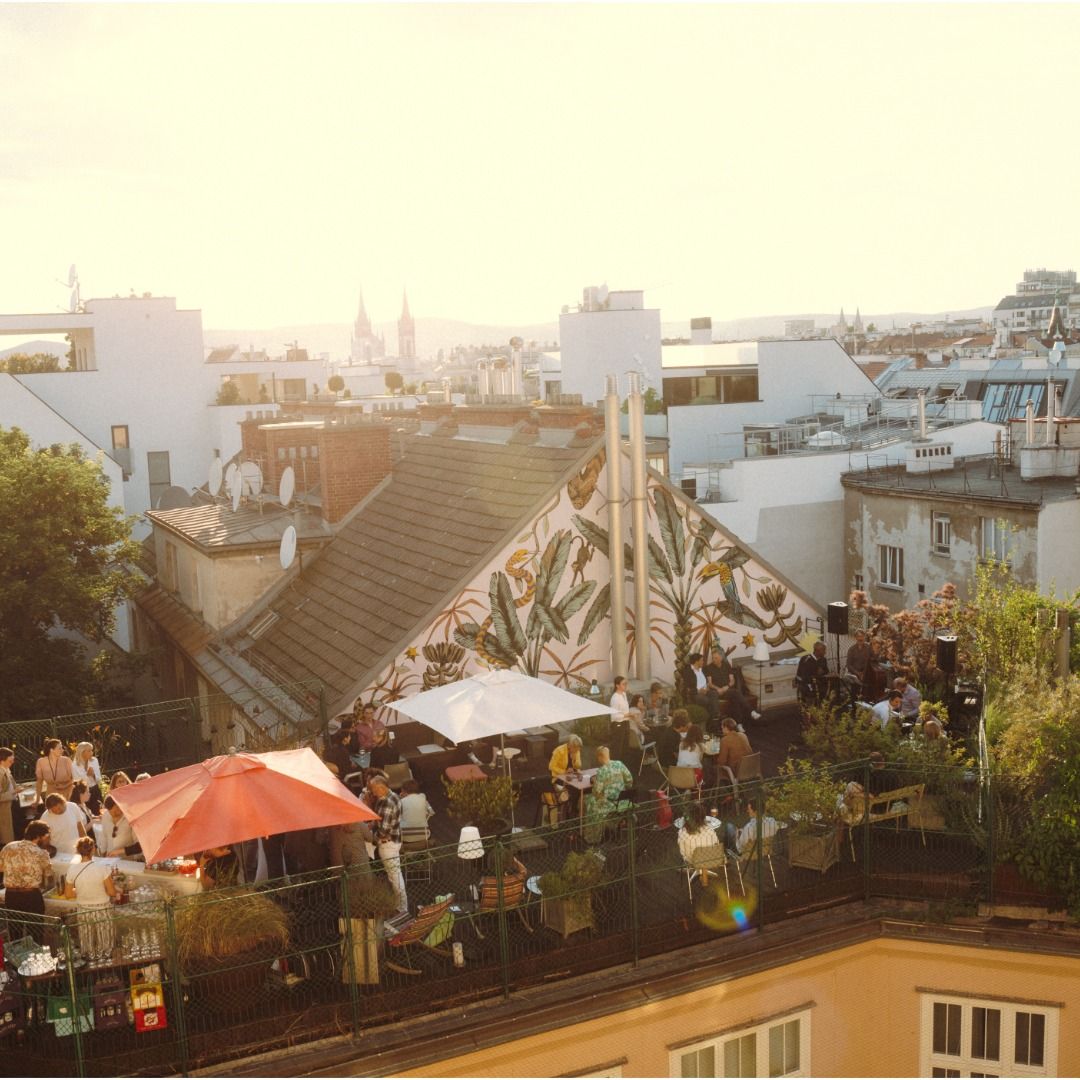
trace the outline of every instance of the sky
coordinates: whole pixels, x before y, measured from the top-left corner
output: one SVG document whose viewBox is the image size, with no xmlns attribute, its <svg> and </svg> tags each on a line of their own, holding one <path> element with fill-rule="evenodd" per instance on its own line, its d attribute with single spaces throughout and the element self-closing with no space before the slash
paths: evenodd
<svg viewBox="0 0 1080 1080">
<path fill-rule="evenodd" d="M 1080 261 L 1077 142 L 1068 123 L 1080 26 L 1080 5 L 565 4 L 553 5 L 0 5 L 0 211 L 6 258 L 0 261 L 0 312 L 65 310 L 67 266 L 77 263 L 84 297 L 150 292 L 202 310 L 206 328 L 259 328 L 352 319 L 361 287 L 373 321 L 396 319 L 406 285 L 413 314 L 501 325 L 549 322 L 589 284 L 642 290 L 666 320 L 823 312 L 947 311 L 995 304 L 1030 267 L 1072 268 Z"/>
</svg>

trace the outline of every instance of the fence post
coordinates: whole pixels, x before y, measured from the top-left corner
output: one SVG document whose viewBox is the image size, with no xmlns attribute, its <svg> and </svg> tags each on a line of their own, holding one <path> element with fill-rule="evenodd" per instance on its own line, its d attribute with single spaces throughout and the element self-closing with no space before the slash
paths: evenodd
<svg viewBox="0 0 1080 1080">
<path fill-rule="evenodd" d="M 864 900 L 867 904 L 871 900 L 872 888 L 872 870 L 871 831 L 869 811 L 870 785 L 871 768 L 869 758 L 864 762 L 863 773 L 863 810 L 864 814 L 863 829 L 864 850 L 863 854 Z"/>
<path fill-rule="evenodd" d="M 191 720 L 191 736 L 186 750 L 197 753 L 202 743 L 202 716 L 199 702 L 197 698 L 193 697 L 188 699 L 188 704 Z"/>
<path fill-rule="evenodd" d="M 764 824 L 765 808 L 764 787 L 763 783 L 757 783 L 755 795 L 756 813 L 756 837 L 755 844 L 756 858 L 757 926 L 759 931 L 763 930 L 765 925 L 764 882 L 764 859 L 763 855 L 764 841 Z M 726 839 L 722 839 L 720 843 L 726 843 Z"/>
<path fill-rule="evenodd" d="M 501 838 L 496 838 L 494 852 L 495 871 L 497 886 L 497 911 L 499 934 L 499 945 L 503 986 L 503 999 L 509 999 L 510 993 L 509 952 L 509 943 L 508 930 L 504 897 L 504 884 L 505 852 Z"/>
<path fill-rule="evenodd" d="M 988 772 L 984 789 L 986 793 L 986 811 L 987 839 L 986 856 L 987 860 L 986 899 L 987 904 L 992 907 L 994 903 L 994 881 L 995 839 L 994 835 L 995 821 L 994 776 Z"/>
<path fill-rule="evenodd" d="M 343 975 L 349 985 L 352 1037 L 357 1039 L 360 1034 L 360 1018 L 359 995 L 355 966 L 353 926 L 348 868 L 343 866 L 340 872 L 340 915 L 339 927 L 343 933 L 343 948 L 344 952 Z M 366 940 L 363 947 L 367 947 Z"/>
<path fill-rule="evenodd" d="M 165 910 L 165 955 L 171 999 L 170 1022 L 176 1033 L 176 1043 L 178 1051 L 178 1064 L 181 1075 L 189 1076 L 188 1042 L 187 1037 L 183 987 L 176 947 L 174 902 L 166 902 L 164 906 Z"/>
<path fill-rule="evenodd" d="M 63 950 L 65 960 L 67 992 L 71 1002 L 73 1031 L 72 1037 L 75 1061 L 75 1076 L 82 1077 L 86 1075 L 85 1069 L 82 1034 L 82 1020 L 84 1015 L 81 1009 L 75 977 L 74 951 L 72 947 L 70 928 L 61 922 L 59 927 L 60 933 L 59 947 Z M 92 997 L 90 1008 L 92 1016 Z"/>
<path fill-rule="evenodd" d="M 632 961 L 634 968 L 639 965 L 639 917 L 637 887 L 636 845 L 636 822 L 637 810 L 635 805 L 628 812 L 628 872 L 630 891 L 630 903 L 632 926 Z"/>
<path fill-rule="evenodd" d="M 319 715 L 320 721 L 320 731 L 325 734 L 328 724 L 328 718 L 325 685 L 320 684 L 318 700 Z"/>
</svg>

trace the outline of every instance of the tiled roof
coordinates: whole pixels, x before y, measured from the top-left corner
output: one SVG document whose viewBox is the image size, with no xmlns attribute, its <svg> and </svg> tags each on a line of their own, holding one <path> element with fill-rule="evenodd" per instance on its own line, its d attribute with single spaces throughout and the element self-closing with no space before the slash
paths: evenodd
<svg viewBox="0 0 1080 1080">
<path fill-rule="evenodd" d="M 244 546 L 273 546 L 279 544 L 284 530 L 290 525 L 295 525 L 299 540 L 329 538 L 333 530 L 318 516 L 307 514 L 298 515 L 282 509 L 277 503 L 267 504 L 262 511 L 247 504 L 234 513 L 230 507 L 217 502 L 167 511 L 153 511 L 146 513 L 149 519 L 207 550 Z"/>
<path fill-rule="evenodd" d="M 418 435 L 407 437 L 405 456 L 396 464 L 389 482 L 377 489 L 343 525 L 331 543 L 311 562 L 270 606 L 280 617 L 251 648 L 253 662 L 266 661 L 289 679 L 319 678 L 328 686 L 331 698 L 340 698 L 402 648 L 478 570 L 549 497 L 565 475 L 585 462 L 602 444 L 602 437 L 583 448 L 504 444 Z"/>
<path fill-rule="evenodd" d="M 160 585 L 154 584 L 136 596 L 136 602 L 151 620 L 156 624 L 189 655 L 193 655 L 206 646 L 215 633 Z"/>
</svg>

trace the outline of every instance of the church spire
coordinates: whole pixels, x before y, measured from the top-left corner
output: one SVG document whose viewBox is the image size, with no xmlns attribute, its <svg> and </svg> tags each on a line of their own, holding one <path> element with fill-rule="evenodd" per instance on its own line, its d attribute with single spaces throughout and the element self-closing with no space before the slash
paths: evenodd
<svg viewBox="0 0 1080 1080">
<path fill-rule="evenodd" d="M 409 310 L 407 292 L 403 287 L 403 303 L 402 314 L 398 321 L 398 353 L 401 358 L 412 359 L 416 358 L 415 329 L 414 321 Z"/>
</svg>

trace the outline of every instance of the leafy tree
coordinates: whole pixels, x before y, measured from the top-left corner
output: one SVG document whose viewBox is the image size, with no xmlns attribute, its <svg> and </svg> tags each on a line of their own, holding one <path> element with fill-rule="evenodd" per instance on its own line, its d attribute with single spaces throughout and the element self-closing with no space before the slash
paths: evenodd
<svg viewBox="0 0 1080 1080">
<path fill-rule="evenodd" d="M 338 395 L 345 387 L 345 382 L 342 376 L 335 374 L 330 377 L 327 384 L 329 390 Z"/>
<path fill-rule="evenodd" d="M 88 661 L 84 646 L 70 635 L 55 632 L 61 628 L 95 642 L 103 639 L 113 628 L 115 607 L 134 592 L 134 581 L 125 567 L 139 551 L 130 534 L 131 521 L 108 502 L 108 481 L 97 463 L 87 460 L 80 447 L 55 445 L 42 450 L 32 450 L 28 436 L 19 429 L 0 429 L 0 626 L 0 717 L 20 719 L 92 708 L 109 665 L 107 660 Z"/>
<path fill-rule="evenodd" d="M 398 393 L 403 389 L 404 383 L 403 377 L 400 373 L 394 372 L 387 372 L 384 377 L 385 385 L 390 393 Z"/>
<path fill-rule="evenodd" d="M 415 382 L 404 385 L 404 391 L 406 394 L 413 395 L 417 394 L 418 390 L 418 385 Z"/>
<path fill-rule="evenodd" d="M 216 397 L 216 404 L 224 406 L 240 404 L 241 397 L 238 384 L 232 381 L 222 382 Z"/>
<path fill-rule="evenodd" d="M 657 415 L 666 413 L 666 408 L 662 399 L 654 388 L 650 387 L 645 390 L 643 397 L 643 406 L 645 415 Z M 628 399 L 623 402 L 621 409 L 622 413 L 627 414 L 629 403 Z"/>
<path fill-rule="evenodd" d="M 6 372 L 12 374 L 29 374 L 47 372 L 56 372 L 61 370 L 59 359 L 50 353 L 43 353 L 27 354 L 15 353 L 5 358 L 0 358 L 0 372 Z"/>
<path fill-rule="evenodd" d="M 869 334 L 875 333 L 877 329 L 876 324 L 871 322 L 866 325 L 866 332 Z"/>
</svg>

